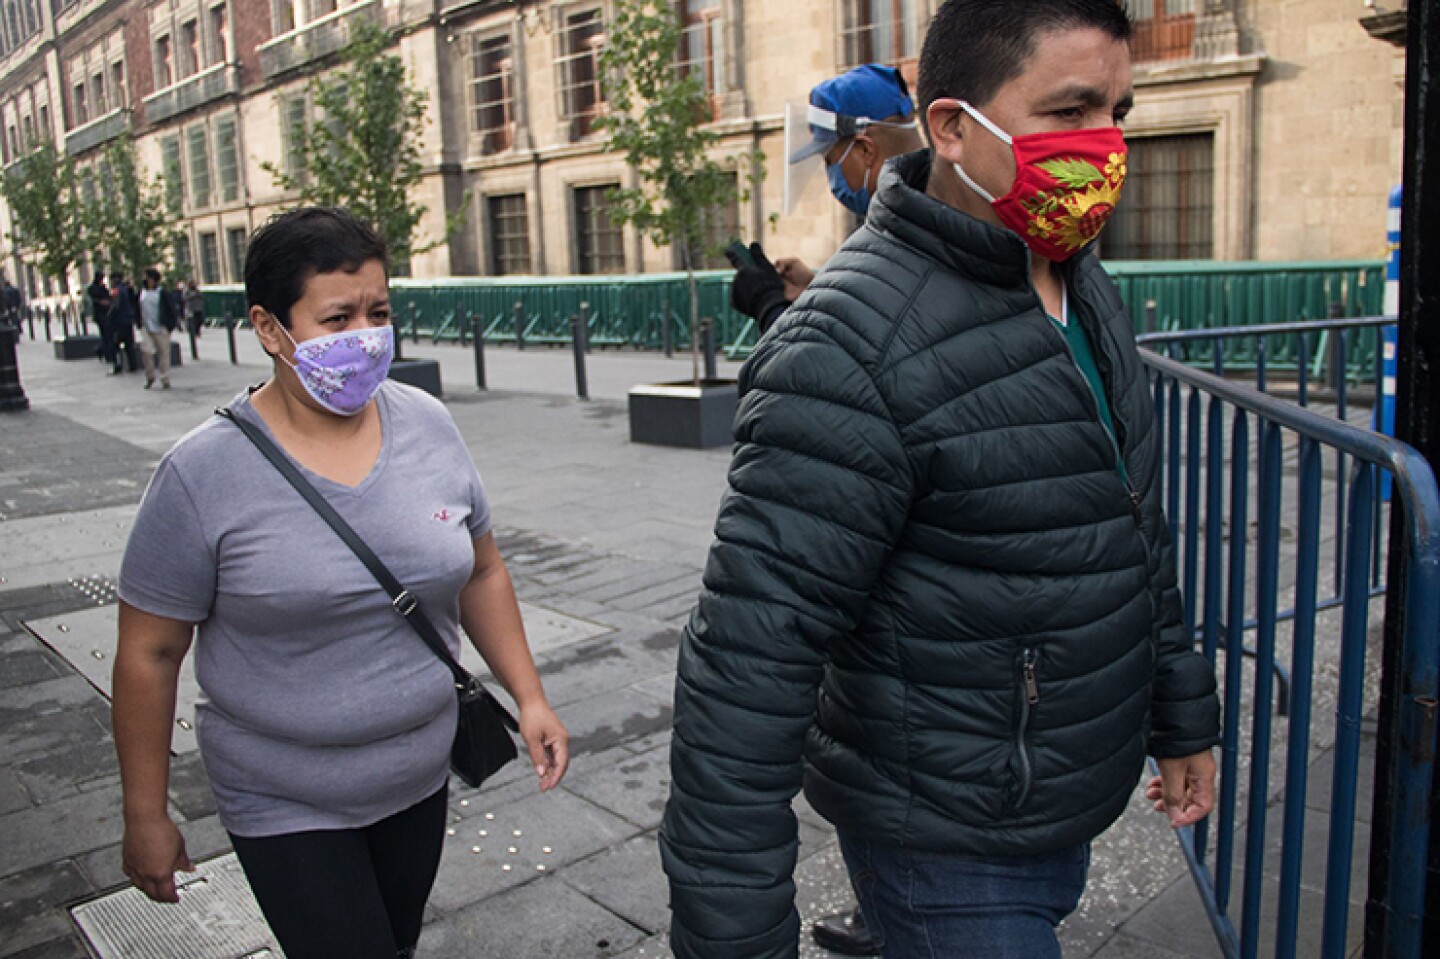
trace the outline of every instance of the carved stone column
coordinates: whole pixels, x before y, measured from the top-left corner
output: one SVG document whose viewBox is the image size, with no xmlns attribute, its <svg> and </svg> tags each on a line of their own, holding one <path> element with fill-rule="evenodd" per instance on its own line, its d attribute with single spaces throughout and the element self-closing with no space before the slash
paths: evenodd
<svg viewBox="0 0 1440 959">
<path fill-rule="evenodd" d="M 1204 0 L 1203 11 L 1197 16 L 1193 50 L 1194 59 L 1205 61 L 1212 61 L 1237 57 L 1240 53 L 1240 36 L 1234 9 L 1234 0 Z"/>
</svg>

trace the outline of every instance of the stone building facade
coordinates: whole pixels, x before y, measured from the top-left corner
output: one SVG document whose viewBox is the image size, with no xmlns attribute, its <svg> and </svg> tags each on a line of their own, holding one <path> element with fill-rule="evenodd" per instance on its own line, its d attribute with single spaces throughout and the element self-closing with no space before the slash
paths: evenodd
<svg viewBox="0 0 1440 959">
<path fill-rule="evenodd" d="M 442 242 L 443 212 L 468 203 L 465 228 L 412 261 L 415 276 L 653 272 L 675 268 L 674 255 L 607 221 L 604 194 L 610 185 L 634 185 L 634 173 L 591 127 L 605 107 L 595 57 L 604 39 L 610 0 L 0 0 L 0 157 L 12 165 L 30 137 L 46 136 L 76 159 L 86 190 L 100 190 L 94 168 L 104 144 L 128 130 L 148 171 L 166 174 L 182 235 L 169 266 L 204 283 L 238 281 L 247 235 L 270 213 L 292 201 L 260 164 L 291 164 L 289 129 L 317 118 L 306 96 L 307 78 L 331 65 L 357 18 L 374 18 L 392 30 L 413 81 L 430 99 L 419 200 L 429 208 L 419 245 Z M 1370 37 L 1360 22 L 1377 14 L 1374 0 L 1125 0 L 1136 18 L 1136 107 L 1125 127 L 1134 155 L 1124 205 L 1103 239 L 1109 257 L 1298 260 L 1378 256 L 1383 246 L 1384 199 L 1401 172 L 1403 50 Z M 939 0 L 676 0 L 687 29 L 678 60 L 705 79 L 719 141 L 714 151 L 750 194 L 711 217 L 714 237 L 761 238 L 770 252 L 821 263 L 855 224 L 815 179 L 790 212 L 782 213 L 784 104 L 804 99 L 811 84 L 860 62 L 897 63 L 912 79 L 925 25 Z M 0 259 L 28 292 L 43 292 L 8 241 L 9 216 L 0 203 Z"/>
</svg>

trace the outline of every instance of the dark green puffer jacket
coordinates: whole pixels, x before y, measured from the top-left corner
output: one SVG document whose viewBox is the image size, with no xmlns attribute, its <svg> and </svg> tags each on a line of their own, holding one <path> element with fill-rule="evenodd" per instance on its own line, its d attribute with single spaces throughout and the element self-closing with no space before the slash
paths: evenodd
<svg viewBox="0 0 1440 959">
<path fill-rule="evenodd" d="M 1145 754 L 1179 758 L 1218 742 L 1218 703 L 1212 671 L 1183 635 L 1173 556 L 1158 490 L 1159 453 L 1153 406 L 1122 302 L 1092 252 L 1065 265 L 1073 312 L 1093 338 L 1131 487 L 1122 478 L 1092 394 L 1029 281 L 1027 248 L 1015 235 L 981 223 L 924 195 L 929 156 L 919 152 L 887 166 L 868 218 L 767 336 L 743 371 L 736 445 L 700 600 L 682 639 L 675 711 L 671 793 L 660 842 L 672 892 L 672 944 L 678 957 L 782 958 L 796 955 L 799 926 L 791 877 L 798 847 L 790 801 L 802 782 L 813 807 L 840 828 L 869 840 L 922 850 L 998 856 L 1045 853 L 1091 840 L 1118 817 L 1137 784 Z"/>
</svg>

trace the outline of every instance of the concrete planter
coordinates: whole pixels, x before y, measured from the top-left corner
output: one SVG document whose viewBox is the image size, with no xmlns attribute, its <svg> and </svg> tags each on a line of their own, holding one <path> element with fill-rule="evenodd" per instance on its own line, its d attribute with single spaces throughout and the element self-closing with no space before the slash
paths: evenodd
<svg viewBox="0 0 1440 959">
<path fill-rule="evenodd" d="M 441 376 L 438 361 L 425 359 L 394 359 L 391 364 L 389 378 L 421 389 L 438 398 L 442 396 Z"/>
<path fill-rule="evenodd" d="M 101 346 L 101 337 L 93 335 L 76 335 L 53 340 L 53 346 L 55 358 L 61 360 L 95 360 L 99 354 Z"/>
<path fill-rule="evenodd" d="M 738 399 L 737 386 L 734 380 L 704 380 L 698 387 L 690 382 L 639 385 L 630 390 L 628 397 L 631 442 L 696 449 L 725 446 L 733 443 L 733 423 Z"/>
</svg>

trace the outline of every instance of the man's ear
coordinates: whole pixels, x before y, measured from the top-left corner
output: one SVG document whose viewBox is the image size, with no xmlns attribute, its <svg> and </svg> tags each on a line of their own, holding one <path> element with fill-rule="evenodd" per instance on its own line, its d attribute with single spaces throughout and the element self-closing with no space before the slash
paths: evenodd
<svg viewBox="0 0 1440 959">
<path fill-rule="evenodd" d="M 934 156 L 949 163 L 963 162 L 962 124 L 961 119 L 965 114 L 957 99 L 950 98 L 941 98 L 932 102 L 927 110 L 927 118 L 931 142 Z"/>
</svg>

